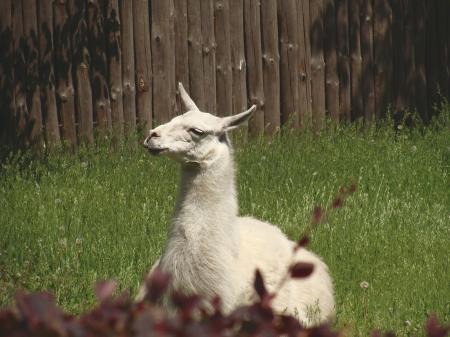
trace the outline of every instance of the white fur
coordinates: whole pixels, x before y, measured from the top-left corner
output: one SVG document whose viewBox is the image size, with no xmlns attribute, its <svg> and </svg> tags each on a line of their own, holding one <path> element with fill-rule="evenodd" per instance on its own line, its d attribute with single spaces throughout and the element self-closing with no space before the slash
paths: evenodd
<svg viewBox="0 0 450 337">
<path fill-rule="evenodd" d="M 253 285 L 256 267 L 260 269 L 269 291 L 275 289 L 291 263 L 301 261 L 314 263 L 314 272 L 310 277 L 300 280 L 291 279 L 283 286 L 274 300 L 275 311 L 296 315 L 303 324 L 312 325 L 331 319 L 334 315 L 334 304 L 332 283 L 326 266 L 319 257 L 304 249 L 300 249 L 293 255 L 294 242 L 290 241 L 277 227 L 250 217 L 239 217 L 235 181 L 235 175 L 232 151 L 226 132 L 244 122 L 249 118 L 255 107 L 235 116 L 222 118 L 200 112 L 180 83 L 180 94 L 186 106 L 192 110 L 151 131 L 144 144 L 153 152 L 163 153 L 181 162 L 182 174 L 180 188 L 168 240 L 163 255 L 155 264 L 147 277 L 157 265 L 172 275 L 171 288 L 188 293 L 197 293 L 209 298 L 219 295 L 222 300 L 224 310 L 228 312 L 239 305 L 251 303 L 256 297 Z M 137 298 L 144 298 L 146 290 L 142 287 Z M 204 131 L 203 135 L 198 135 L 199 131 Z"/>
</svg>

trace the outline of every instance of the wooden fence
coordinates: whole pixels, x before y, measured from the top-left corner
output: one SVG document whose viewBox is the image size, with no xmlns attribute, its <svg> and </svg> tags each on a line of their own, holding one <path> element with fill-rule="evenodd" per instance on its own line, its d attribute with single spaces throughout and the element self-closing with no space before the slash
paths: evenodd
<svg viewBox="0 0 450 337">
<path fill-rule="evenodd" d="M 288 121 L 295 127 L 321 127 L 326 115 L 339 120 L 352 120 L 362 118 L 367 121 L 382 118 L 389 108 L 398 113 L 410 109 L 416 109 L 427 122 L 433 113 L 432 106 L 442 97 L 450 97 L 450 1 L 444 0 L 150 0 L 0 0 L 0 97 L 2 144 L 12 140 L 24 144 L 43 140 L 50 145 L 65 139 L 74 145 L 82 142 L 93 143 L 95 130 L 102 135 L 114 134 L 120 137 L 141 125 L 146 128 L 166 121 L 181 112 L 176 92 L 176 83 L 181 81 L 201 109 L 221 115 L 234 114 L 255 103 L 259 110 L 249 124 L 250 134 L 271 134 Z"/>
</svg>

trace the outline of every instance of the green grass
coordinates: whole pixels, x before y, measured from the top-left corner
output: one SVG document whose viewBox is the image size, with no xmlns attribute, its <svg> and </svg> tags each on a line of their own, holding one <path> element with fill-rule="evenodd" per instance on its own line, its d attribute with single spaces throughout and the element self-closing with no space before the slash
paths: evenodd
<svg viewBox="0 0 450 337">
<path fill-rule="evenodd" d="M 284 133 L 271 141 L 259 139 L 236 147 L 240 211 L 277 224 L 294 240 L 308 224 L 313 206 L 329 204 L 341 185 L 356 181 L 359 189 L 346 203 L 344 207 L 331 214 L 328 222 L 320 226 L 313 232 L 311 249 L 321 255 L 328 264 L 335 283 L 337 302 L 337 326 L 349 329 L 351 335 L 367 335 L 370 328 L 391 329 L 404 336 L 421 334 L 421 328 L 428 313 L 437 313 L 441 320 L 450 322 L 450 188 L 449 179 L 450 153 L 449 112 L 447 107 L 434 127 L 394 131 L 386 126 L 361 132 L 355 127 L 330 128 L 319 135 Z M 80 151 L 77 155 L 57 154 L 38 160 L 31 160 L 29 154 L 12 157 L 0 170 L 0 306 L 11 304 L 17 287 L 34 291 L 49 290 L 55 294 L 58 302 L 67 310 L 78 313 L 94 305 L 93 284 L 98 280 L 115 278 L 123 289 L 135 293 L 144 273 L 161 253 L 176 194 L 178 178 L 177 166 L 168 159 L 150 157 L 137 144 L 110 151 L 106 146 Z M 369 283 L 366 290 L 360 286 L 362 281 Z"/>
</svg>

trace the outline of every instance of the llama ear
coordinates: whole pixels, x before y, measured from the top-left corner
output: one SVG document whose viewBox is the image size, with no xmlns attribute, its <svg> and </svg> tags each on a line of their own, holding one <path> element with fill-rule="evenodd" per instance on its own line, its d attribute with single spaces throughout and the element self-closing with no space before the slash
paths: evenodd
<svg viewBox="0 0 450 337">
<path fill-rule="evenodd" d="M 200 111 L 199 109 L 189 95 L 188 95 L 181 82 L 179 82 L 178 85 L 179 92 L 183 103 L 185 107 L 187 110 L 188 111 L 194 110 L 195 111 Z"/>
<path fill-rule="evenodd" d="M 240 126 L 244 123 L 250 118 L 257 107 L 258 106 L 254 105 L 247 110 L 239 114 L 227 117 L 222 118 L 224 131 L 229 131 L 234 129 Z"/>
</svg>

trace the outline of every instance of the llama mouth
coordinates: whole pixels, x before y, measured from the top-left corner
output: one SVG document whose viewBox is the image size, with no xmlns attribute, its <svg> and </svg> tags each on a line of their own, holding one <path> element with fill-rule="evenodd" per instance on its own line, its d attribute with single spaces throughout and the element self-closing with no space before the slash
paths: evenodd
<svg viewBox="0 0 450 337">
<path fill-rule="evenodd" d="M 155 156 L 159 155 L 163 153 L 168 149 L 166 148 L 148 148 L 149 153 L 154 156 Z"/>
</svg>

